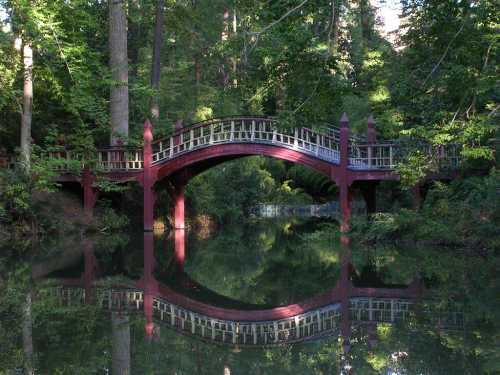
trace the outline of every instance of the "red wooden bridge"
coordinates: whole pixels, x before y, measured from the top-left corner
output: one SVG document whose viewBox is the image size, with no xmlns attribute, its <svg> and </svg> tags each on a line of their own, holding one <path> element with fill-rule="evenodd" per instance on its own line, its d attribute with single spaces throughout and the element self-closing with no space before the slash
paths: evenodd
<svg viewBox="0 0 500 375">
<path fill-rule="evenodd" d="M 288 131 L 279 130 L 275 119 L 264 117 L 234 117 L 204 121 L 185 128 L 180 127 L 168 138 L 153 140 L 152 127 L 148 120 L 144 126 L 144 149 L 99 149 L 93 158 L 85 158 L 80 154 L 67 151 L 51 153 L 51 157 L 62 160 L 59 181 L 78 180 L 84 188 L 84 205 L 87 214 L 91 214 L 97 192 L 93 185 L 95 174 L 102 174 L 114 181 L 138 181 L 144 188 L 144 230 L 152 230 L 155 184 L 167 178 L 169 192 L 175 202 L 175 228 L 184 228 L 184 187 L 192 177 L 224 161 L 252 155 L 262 155 L 301 164 L 325 175 L 338 185 L 340 193 L 340 203 L 344 226 L 348 225 L 350 214 L 350 188 L 354 183 L 361 185 L 369 209 L 374 207 L 375 186 L 378 181 L 399 179 L 394 167 L 405 158 L 405 148 L 394 142 L 377 142 L 373 119 L 367 121 L 367 137 L 356 137 L 349 134 L 348 117 L 344 114 L 340 121 L 340 128 L 317 131 L 304 127 Z M 456 169 L 459 163 L 459 150 L 456 145 L 443 147 L 426 146 L 418 148 L 438 163 L 440 167 L 449 170 Z M 84 167 L 81 177 L 68 173 L 65 160 L 68 166 L 76 160 Z"/>
</svg>

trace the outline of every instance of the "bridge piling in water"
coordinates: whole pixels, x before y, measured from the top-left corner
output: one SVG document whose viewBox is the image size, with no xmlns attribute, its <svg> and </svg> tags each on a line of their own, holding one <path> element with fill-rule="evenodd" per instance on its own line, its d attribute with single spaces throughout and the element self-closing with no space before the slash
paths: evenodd
<svg viewBox="0 0 500 375">
<path fill-rule="evenodd" d="M 153 231 L 154 211 L 154 193 L 153 188 L 154 182 L 152 172 L 152 140 L 153 142 L 152 126 L 149 120 L 146 120 L 144 124 L 144 130 L 143 137 L 144 141 L 143 158 L 143 176 L 142 180 L 143 190 L 144 227 L 144 231 Z"/>
</svg>

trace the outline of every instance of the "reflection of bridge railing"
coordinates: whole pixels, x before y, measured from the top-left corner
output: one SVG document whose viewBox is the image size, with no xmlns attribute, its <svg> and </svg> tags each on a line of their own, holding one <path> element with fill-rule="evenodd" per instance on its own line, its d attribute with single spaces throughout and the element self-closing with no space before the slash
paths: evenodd
<svg viewBox="0 0 500 375">
<path fill-rule="evenodd" d="M 228 118 L 208 120 L 179 130 L 169 137 L 154 141 L 152 145 L 153 149 L 152 160 L 153 165 L 157 165 L 187 153 L 212 146 L 226 144 L 256 144 L 271 145 L 296 151 L 335 164 L 340 164 L 340 133 L 336 130 L 315 131 L 305 127 L 287 130 L 279 130 L 275 119 L 263 117 L 232 117 Z M 348 164 L 351 169 L 374 170 L 392 170 L 402 161 L 412 149 L 421 151 L 424 155 L 437 162 L 439 167 L 454 168 L 458 166 L 460 159 L 458 145 L 432 146 L 428 144 L 411 147 L 396 142 L 378 143 L 367 143 L 365 138 L 349 136 Z M 66 151 L 48 152 L 49 156 L 61 161 L 57 169 L 61 170 L 68 169 L 71 162 L 75 161 L 94 168 L 98 171 L 141 171 L 143 167 L 143 149 L 112 148 L 84 154 L 77 152 Z"/>
<path fill-rule="evenodd" d="M 351 298 L 349 307 L 351 320 L 359 322 L 369 322 L 373 321 L 380 322 L 392 323 L 400 321 L 406 321 L 414 315 L 412 307 L 413 303 L 409 300 L 400 299 L 374 298 Z M 463 326 L 463 312 L 459 311 L 450 311 L 444 310 L 440 311 L 428 304 L 423 306 L 422 316 L 436 327 L 445 328 L 454 328 Z"/>
<path fill-rule="evenodd" d="M 156 320 L 182 332 L 206 340 L 223 344 L 234 345 L 272 345 L 311 340 L 338 334 L 341 317 L 341 303 L 333 303 L 294 316 L 272 320 L 258 321 L 243 321 L 219 319 L 202 314 L 172 303 L 156 295 L 153 299 L 153 315 Z M 386 322 L 391 323 L 407 320 L 411 315 L 412 301 L 393 298 L 350 298 L 350 320 L 352 325 L 370 322 Z M 142 311 L 144 307 L 144 294 L 143 290 L 122 288 L 118 289 L 93 288 L 93 301 L 103 308 L 109 310 L 131 310 Z M 72 305 L 85 303 L 85 292 L 84 288 L 68 287 L 58 287 L 56 293 L 63 304 Z M 458 325 L 462 322 L 460 313 L 454 313 L 455 320 L 448 319 L 446 328 L 453 324 Z"/>
<path fill-rule="evenodd" d="M 213 318 L 184 308 L 171 303 L 162 298 L 154 297 L 153 302 L 153 312 L 155 319 L 184 333 L 199 337 L 203 339 L 229 345 L 269 345 L 309 340 L 336 333 L 340 316 L 340 304 L 334 304 L 288 318 L 271 321 L 232 321 Z M 142 310 L 144 306 L 144 292 L 136 289 L 94 289 L 94 301 L 103 308 L 109 310 Z M 57 288 L 57 294 L 63 303 L 70 305 L 83 303 L 85 299 L 85 290 L 81 288 Z"/>
</svg>

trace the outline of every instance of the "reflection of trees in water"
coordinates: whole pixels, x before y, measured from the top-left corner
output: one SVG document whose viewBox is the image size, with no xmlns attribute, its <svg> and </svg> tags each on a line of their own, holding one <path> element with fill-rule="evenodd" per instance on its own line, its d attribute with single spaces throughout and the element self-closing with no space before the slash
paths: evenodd
<svg viewBox="0 0 500 375">
<path fill-rule="evenodd" d="M 281 223 L 257 221 L 249 224 L 232 225 L 209 240 L 193 240 L 188 244 L 186 269 L 190 276 L 204 286 L 226 296 L 248 302 L 275 305 L 300 301 L 334 287 L 338 271 L 338 249 L 334 248 L 334 239 L 327 235 L 323 237 L 315 235 L 316 226 L 285 221 Z"/>
<path fill-rule="evenodd" d="M 450 299 L 464 308 L 466 324 L 462 330 L 447 330 L 418 319 L 396 325 L 378 325 L 375 336 L 367 330 L 355 330 L 351 342 L 350 363 L 359 374 L 379 374 L 389 369 L 409 374 L 475 374 L 499 371 L 498 339 L 498 261 L 490 257 L 469 256 L 438 247 L 390 248 L 353 249 L 353 259 L 360 277 L 367 272 L 362 269 L 367 263 L 384 283 L 403 283 L 420 273 L 432 288 L 432 296 L 438 305 L 445 308 Z M 269 225 L 249 229 L 238 229 L 214 238 L 213 243 L 199 242 L 193 251 L 188 248 L 188 265 L 193 277 L 199 281 L 222 285 L 222 293 L 228 291 L 245 300 L 269 298 L 275 290 L 285 299 L 292 295 L 279 290 L 293 287 L 316 288 L 324 279 L 320 272 L 335 271 L 337 253 L 332 247 L 329 237 L 333 231 L 326 225 L 323 230 L 281 226 L 277 231 Z M 226 364 L 233 374 L 307 374 L 338 373 L 340 346 L 336 338 L 269 349 L 233 349 L 207 344 L 163 328 L 157 342 L 148 342 L 144 336 L 144 321 L 141 315 L 130 315 L 131 373 L 161 372 L 183 374 L 222 374 Z M 35 366 L 39 373 L 95 374 L 112 368 L 112 328 L 110 317 L 92 305 L 60 306 L 54 300 L 37 298 L 45 286 L 38 281 L 33 286 L 32 317 Z M 2 334 L 0 338 L 1 357 L 0 371 L 15 368 L 22 342 L 15 340 L 22 338 L 22 307 L 26 294 L 27 263 L 19 261 L 6 263 L 3 259 L 1 265 L 0 314 Z M 30 269 L 37 272 L 68 266 L 71 262 L 45 260 Z M 140 271 L 140 256 L 129 253 L 124 259 L 122 269 Z M 96 254 L 101 264 L 115 261 L 116 252 L 109 249 Z M 245 283 L 254 283 L 252 291 Z M 395 353 L 406 354 L 393 359 Z"/>
</svg>

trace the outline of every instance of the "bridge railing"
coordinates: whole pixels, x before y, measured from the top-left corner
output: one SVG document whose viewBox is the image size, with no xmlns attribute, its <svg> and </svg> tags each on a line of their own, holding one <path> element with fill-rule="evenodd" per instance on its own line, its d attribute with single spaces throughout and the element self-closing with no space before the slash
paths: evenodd
<svg viewBox="0 0 500 375">
<path fill-rule="evenodd" d="M 349 146 L 349 164 L 351 168 L 362 169 L 395 169 L 399 163 L 403 162 L 413 152 L 418 151 L 433 162 L 437 170 L 450 169 L 455 169 L 459 167 L 461 159 L 460 154 L 461 145 L 453 144 L 441 146 L 436 146 L 428 144 L 418 144 L 416 145 L 395 143 L 360 144 L 351 142 Z"/>
<path fill-rule="evenodd" d="M 353 168 L 362 169 L 394 169 L 398 162 L 397 155 L 398 153 L 397 146 L 391 143 L 383 144 L 363 144 L 351 143 L 349 146 L 349 166 Z"/>
<path fill-rule="evenodd" d="M 141 170 L 143 167 L 143 150 L 115 149 L 103 149 L 97 151 L 97 164 L 101 170 L 108 171 L 117 170 L 128 171 Z"/>
<path fill-rule="evenodd" d="M 176 131 L 172 136 L 154 141 L 152 159 L 154 165 L 189 152 L 214 145 L 247 143 L 272 145 L 298 151 L 335 164 L 340 164 L 340 134 L 338 129 L 327 129 L 323 133 L 305 127 L 294 129 L 278 130 L 276 119 L 263 117 L 231 117 L 205 121 Z M 446 169 L 457 168 L 460 162 L 460 149 L 459 145 L 434 146 L 408 139 L 403 141 L 379 143 L 367 143 L 365 139 L 350 135 L 348 147 L 349 167 L 353 169 L 380 170 L 392 170 L 412 152 L 417 150 L 435 162 L 437 169 Z M 52 152 L 48 155 L 59 160 L 58 170 L 69 169 L 76 161 L 103 171 L 139 171 L 143 169 L 143 149 L 109 148 L 98 150 L 92 154 L 67 151 Z"/>
<path fill-rule="evenodd" d="M 194 150 L 212 145 L 227 143 L 254 143 L 273 144 L 314 155 L 319 158 L 334 162 L 339 162 L 339 142 L 335 137 L 319 133 L 307 128 L 283 131 L 277 130 L 275 121 L 271 119 L 245 118 L 230 118 L 218 121 L 211 121 L 176 132 L 172 137 L 153 142 L 153 163 L 157 163 Z"/>
<path fill-rule="evenodd" d="M 111 171 L 134 171 L 143 169 L 143 153 L 141 149 L 133 150 L 118 148 L 111 149 L 101 149 L 94 152 L 78 152 L 65 150 L 48 152 L 45 156 L 58 162 L 54 169 L 64 171 L 73 169 L 74 167 L 83 168 L 87 166 L 97 170 L 106 172 Z"/>
</svg>

